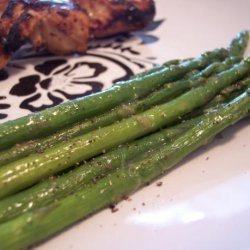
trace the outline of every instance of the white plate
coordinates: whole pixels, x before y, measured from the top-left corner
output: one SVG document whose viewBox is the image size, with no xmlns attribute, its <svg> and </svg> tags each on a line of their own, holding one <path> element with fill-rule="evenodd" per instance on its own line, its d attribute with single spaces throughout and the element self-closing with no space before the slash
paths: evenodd
<svg viewBox="0 0 250 250">
<path fill-rule="evenodd" d="M 118 211 L 114 213 L 107 209 L 77 224 L 36 248 L 38 250 L 67 249 L 107 249 L 111 250 L 140 249 L 146 250 L 167 249 L 250 249 L 249 233 L 250 227 L 250 134 L 249 118 L 226 130 L 221 138 L 215 140 L 207 146 L 199 150 L 190 156 L 167 175 L 161 179 L 163 184 L 160 188 L 154 183 L 131 196 L 131 200 L 121 202 L 118 206 Z M 12 61 L 7 68 L 9 78 L 1 82 L 0 112 L 1 121 L 12 119 L 57 103 L 92 90 L 96 91 L 111 85 L 113 80 L 141 71 L 155 64 L 176 58 L 184 58 L 197 56 L 202 52 L 226 45 L 241 30 L 250 29 L 249 14 L 250 4 L 248 0 L 216 1 L 174 0 L 170 1 L 158 0 L 156 21 L 150 30 L 134 33 L 128 37 L 120 36 L 119 39 L 99 41 L 90 46 L 95 47 L 89 50 L 86 56 L 65 58 L 59 57 L 36 58 Z M 86 83 L 94 73 L 95 89 Z M 49 65 L 55 65 L 50 69 L 44 71 L 44 61 L 50 61 Z M 102 86 L 103 81 L 106 85 Z"/>
</svg>

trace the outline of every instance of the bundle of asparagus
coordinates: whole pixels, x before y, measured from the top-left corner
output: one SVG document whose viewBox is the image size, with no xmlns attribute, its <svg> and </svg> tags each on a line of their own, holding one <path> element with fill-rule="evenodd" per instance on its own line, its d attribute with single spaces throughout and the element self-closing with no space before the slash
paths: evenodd
<svg viewBox="0 0 250 250">
<path fill-rule="evenodd" d="M 116 202 L 164 173 L 190 153 L 206 143 L 223 129 L 248 115 L 250 107 L 250 58 L 242 59 L 249 37 L 248 32 L 240 32 L 227 49 L 218 49 L 202 54 L 199 58 L 193 59 L 171 61 L 136 76 L 125 82 L 120 82 L 104 92 L 68 102 L 53 108 L 8 122 L 0 125 L 0 249 L 24 249 L 58 232 L 72 223 Z M 73 209 L 74 213 L 66 212 Z"/>
</svg>

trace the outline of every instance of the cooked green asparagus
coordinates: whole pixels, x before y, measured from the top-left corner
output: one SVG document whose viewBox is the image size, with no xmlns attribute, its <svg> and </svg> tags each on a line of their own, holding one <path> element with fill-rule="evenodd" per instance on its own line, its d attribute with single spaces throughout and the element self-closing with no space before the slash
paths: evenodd
<svg viewBox="0 0 250 250">
<path fill-rule="evenodd" d="M 238 33 L 236 38 L 232 40 L 229 46 L 229 54 L 232 56 L 238 56 L 240 57 L 244 55 L 245 51 L 249 41 L 249 31 L 243 31 Z"/>
<path fill-rule="evenodd" d="M 82 161 L 90 158 L 114 147 L 155 131 L 160 128 L 176 120 L 178 117 L 190 112 L 196 108 L 203 105 L 217 95 L 221 90 L 247 75 L 250 71 L 250 59 L 246 59 L 241 63 L 236 65 L 230 69 L 221 73 L 216 76 L 209 79 L 206 85 L 193 89 L 168 103 L 157 106 L 139 114 L 115 124 L 96 130 L 84 135 L 76 137 L 66 142 L 56 145 L 40 154 L 35 154 L 6 165 L 0 168 L 0 197 L 2 198 L 21 190 L 39 181 L 44 178 L 68 168 Z"/>
<path fill-rule="evenodd" d="M 59 201 L 55 201 L 52 205 L 38 209 L 32 212 L 28 212 L 14 219 L 0 225 L 0 248 L 4 250 L 11 249 L 23 249 L 36 243 L 60 231 L 74 222 L 87 216 L 112 203 L 117 202 L 127 195 L 153 180 L 171 168 L 189 154 L 211 139 L 218 133 L 228 126 L 236 122 L 247 115 L 250 105 L 249 91 L 216 112 L 209 114 L 196 126 L 188 131 L 173 142 L 165 146 L 145 159 L 122 168 L 97 182 L 96 184 L 82 190 Z M 74 209 L 73 213 L 65 212 Z"/>
<path fill-rule="evenodd" d="M 235 63 L 240 61 L 240 58 L 236 57 L 230 57 L 221 63 L 217 62 L 213 63 L 200 72 L 189 74 L 190 79 L 184 80 L 180 80 L 175 82 L 164 84 L 163 87 L 142 99 L 128 104 L 123 104 L 108 112 L 77 124 L 53 134 L 47 137 L 34 140 L 15 145 L 12 148 L 0 151 L 0 166 L 4 165 L 24 157 L 32 153 L 38 153 L 43 151 L 48 148 L 52 147 L 54 145 L 74 137 L 91 131 L 100 127 L 106 126 L 122 119 L 144 111 L 154 106 L 171 100 L 183 93 L 206 82 L 205 78 L 217 73 L 219 73 L 229 68 Z"/>
<path fill-rule="evenodd" d="M 160 146 L 162 146 L 169 142 L 185 131 L 194 126 L 200 121 L 202 120 L 202 116 L 201 116 L 182 123 L 142 138 L 131 143 L 124 145 L 102 155 L 88 162 L 61 176 L 44 181 L 32 187 L 0 201 L 0 223 L 8 220 L 20 214 L 41 206 L 46 205 L 56 200 L 58 200 L 93 182 L 124 165 L 136 158 L 137 159 L 146 153 L 147 154 Z M 17 207 L 16 204 L 20 204 Z"/>
<path fill-rule="evenodd" d="M 0 141 L 1 139 L 0 149 L 4 149 L 12 146 L 20 142 L 48 135 L 60 129 L 76 122 L 82 121 L 87 118 L 97 115 L 109 110 L 122 103 L 142 97 L 166 83 L 180 78 L 189 71 L 198 68 L 203 68 L 213 62 L 222 60 L 228 56 L 228 51 L 225 49 L 218 49 L 211 52 L 204 53 L 200 58 L 195 59 L 170 67 L 164 67 L 160 70 L 151 74 L 138 78 L 133 79 L 123 82 L 119 82 L 112 87 L 102 92 L 85 97 L 66 102 L 58 106 L 47 109 L 38 113 L 34 113 L 2 124 L 0 124 Z"/>
</svg>

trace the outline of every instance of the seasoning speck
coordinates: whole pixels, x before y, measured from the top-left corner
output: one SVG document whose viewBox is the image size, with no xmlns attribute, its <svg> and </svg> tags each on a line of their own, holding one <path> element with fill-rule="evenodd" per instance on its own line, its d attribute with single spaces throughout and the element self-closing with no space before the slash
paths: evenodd
<svg viewBox="0 0 250 250">
<path fill-rule="evenodd" d="M 125 196 L 124 195 L 123 200 L 127 201 L 131 201 L 132 200 L 129 196 Z"/>
<path fill-rule="evenodd" d="M 118 211 L 119 210 L 116 206 L 115 204 L 112 204 L 108 207 L 110 207 L 112 213 L 114 213 Z"/>
<path fill-rule="evenodd" d="M 156 185 L 157 186 L 159 187 L 163 185 L 163 182 L 161 181 L 159 182 L 157 182 Z"/>
</svg>

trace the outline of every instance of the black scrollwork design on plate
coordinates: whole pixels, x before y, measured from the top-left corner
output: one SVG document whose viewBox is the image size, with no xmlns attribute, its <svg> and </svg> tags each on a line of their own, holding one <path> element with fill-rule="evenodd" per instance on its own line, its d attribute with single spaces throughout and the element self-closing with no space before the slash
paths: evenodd
<svg viewBox="0 0 250 250">
<path fill-rule="evenodd" d="M 0 70 L 0 81 L 4 81 L 4 80 L 8 79 L 9 75 L 7 71 L 5 70 Z"/>
<path fill-rule="evenodd" d="M 7 117 L 8 116 L 6 111 L 7 111 L 7 108 L 8 110 L 11 106 L 10 104 L 6 103 L 5 102 L 7 98 L 4 96 L 0 96 L 0 119 L 3 119 Z"/>
<path fill-rule="evenodd" d="M 57 59 L 53 60 L 48 60 L 34 67 L 36 74 L 29 75 L 19 79 L 19 82 L 12 87 L 9 94 L 26 98 L 20 103 L 20 108 L 27 109 L 33 112 L 42 110 L 46 108 L 51 107 L 62 102 L 66 99 L 72 99 L 100 91 L 103 87 L 103 85 L 100 81 L 96 80 L 98 76 L 107 70 L 107 68 L 101 64 L 84 61 L 79 61 L 73 64 L 64 59 Z M 42 103 L 38 100 L 43 99 Z"/>
</svg>

